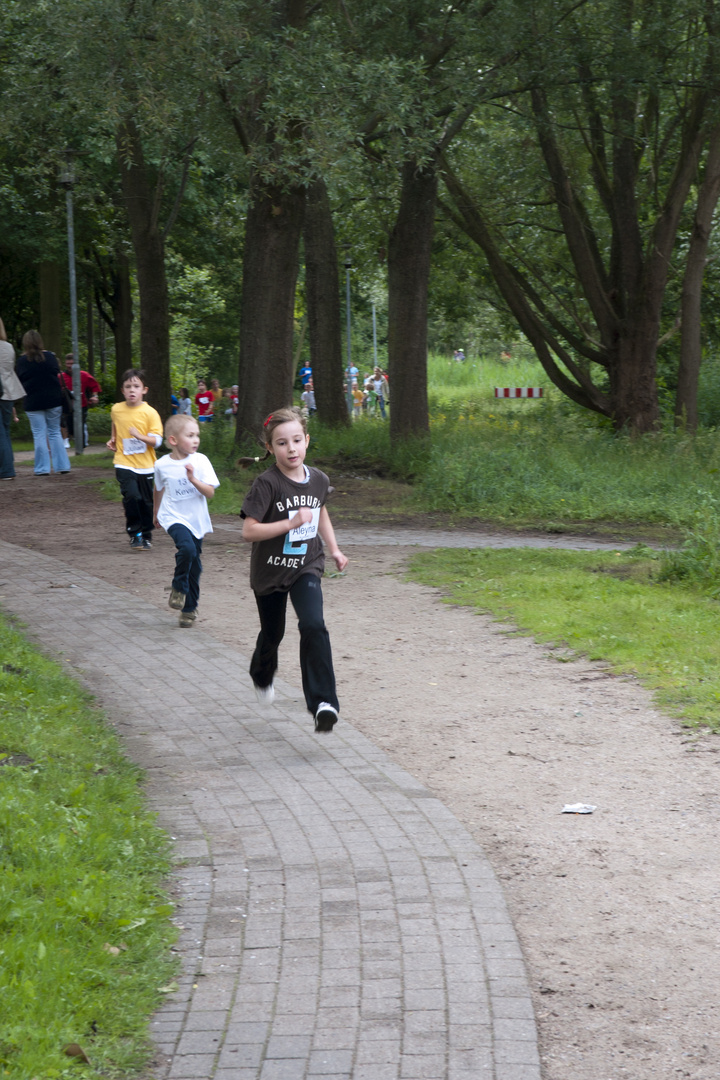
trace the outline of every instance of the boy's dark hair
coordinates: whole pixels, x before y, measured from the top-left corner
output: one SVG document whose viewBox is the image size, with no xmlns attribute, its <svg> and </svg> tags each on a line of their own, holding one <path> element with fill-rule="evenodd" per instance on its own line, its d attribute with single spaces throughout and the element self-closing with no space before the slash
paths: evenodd
<svg viewBox="0 0 720 1080">
<path fill-rule="evenodd" d="M 181 387 L 180 389 L 180 393 L 183 398 L 187 398 L 189 395 L 188 388 L 186 387 Z"/>
<path fill-rule="evenodd" d="M 125 371 L 122 376 L 121 385 L 134 378 L 139 379 L 143 386 L 147 386 L 145 374 L 142 369 L 130 368 Z"/>
</svg>

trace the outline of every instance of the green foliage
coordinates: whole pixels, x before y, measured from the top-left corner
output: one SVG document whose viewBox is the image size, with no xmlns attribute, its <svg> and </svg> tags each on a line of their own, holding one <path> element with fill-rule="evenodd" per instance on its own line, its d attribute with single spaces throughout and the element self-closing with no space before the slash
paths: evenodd
<svg viewBox="0 0 720 1080">
<path fill-rule="evenodd" d="M 177 967 L 168 950 L 175 935 L 168 918 L 173 909 L 162 892 L 162 880 L 169 868 L 168 838 L 156 827 L 139 791 L 139 771 L 123 757 L 116 737 L 85 693 L 56 664 L 44 658 L 0 620 L 0 709 L 3 719 L 0 741 L 0 992 L 3 1020 L 0 1042 L 0 1073 L 8 1078 L 135 1075 L 148 1056 L 147 1021 Z M 92 1064 L 81 1068 L 62 1053 L 68 1043 L 80 1043 Z"/>
<path fill-rule="evenodd" d="M 214 346 L 200 343 L 203 326 L 215 316 L 224 312 L 226 304 L 213 281 L 213 270 L 208 267 L 195 267 L 170 254 L 167 258 L 171 314 L 170 347 L 171 384 L 175 391 L 182 386 L 194 387 L 199 377 L 209 378 L 215 374 L 215 361 L 218 351 Z"/>
<path fill-rule="evenodd" d="M 694 491 L 695 508 L 690 525 L 686 532 L 686 538 L 680 550 L 663 552 L 660 580 L 675 581 L 694 586 L 715 598 L 720 597 L 720 500 L 717 495 L 706 490 Z"/>
<path fill-rule="evenodd" d="M 695 591 L 656 582 L 657 555 L 644 548 L 631 552 L 597 553 L 542 550 L 471 551 L 441 550 L 414 555 L 409 572 L 413 580 L 442 589 L 451 603 L 471 606 L 513 623 L 542 642 L 561 649 L 558 659 L 566 659 L 569 650 L 605 662 L 616 672 L 636 675 L 655 692 L 658 702 L 689 721 L 720 730 L 720 641 L 717 634 L 718 604 Z"/>
</svg>

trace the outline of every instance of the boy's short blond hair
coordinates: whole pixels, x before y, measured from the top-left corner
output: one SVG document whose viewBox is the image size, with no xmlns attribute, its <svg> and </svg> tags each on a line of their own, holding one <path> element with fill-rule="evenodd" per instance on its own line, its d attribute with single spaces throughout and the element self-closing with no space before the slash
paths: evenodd
<svg viewBox="0 0 720 1080">
<path fill-rule="evenodd" d="M 188 424 L 197 424 L 197 420 L 193 416 L 186 414 L 176 414 L 170 416 L 165 423 L 164 430 L 165 444 L 169 446 L 168 440 L 171 436 L 175 438 L 186 428 Z"/>
</svg>

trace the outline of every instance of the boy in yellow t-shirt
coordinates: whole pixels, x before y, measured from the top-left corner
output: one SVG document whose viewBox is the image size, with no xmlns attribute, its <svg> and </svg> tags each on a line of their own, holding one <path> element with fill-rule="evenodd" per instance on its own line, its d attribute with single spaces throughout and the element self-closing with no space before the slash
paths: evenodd
<svg viewBox="0 0 720 1080">
<path fill-rule="evenodd" d="M 111 409 L 112 433 L 107 445 L 114 453 L 115 474 L 120 486 L 131 548 L 148 549 L 152 548 L 151 536 L 153 529 L 153 476 L 156 457 L 155 450 L 162 444 L 163 428 L 159 413 L 143 400 L 148 390 L 142 370 L 130 369 L 123 373 L 122 384 L 123 402 L 116 403 Z"/>
</svg>

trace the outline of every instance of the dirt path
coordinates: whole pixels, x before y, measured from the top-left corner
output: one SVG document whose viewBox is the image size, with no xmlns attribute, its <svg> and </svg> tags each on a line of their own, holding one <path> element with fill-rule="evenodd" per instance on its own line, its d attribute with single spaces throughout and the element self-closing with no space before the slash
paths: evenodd
<svg viewBox="0 0 720 1080">
<path fill-rule="evenodd" d="M 608 676 L 600 666 L 584 662 L 559 663 L 548 650 L 469 611 L 444 605 L 435 591 L 402 580 L 408 548 L 358 545 L 344 547 L 351 560 L 347 577 L 326 580 L 326 615 L 334 645 L 343 719 L 358 727 L 444 800 L 483 846 L 503 884 L 531 972 L 546 1080 L 668 1080 L 680 1077 L 714 1080 L 719 1074 L 720 888 L 716 867 L 720 738 L 689 733 L 653 708 L 648 694 L 633 682 Z M 0 491 L 0 538 L 55 556 L 165 608 L 174 548 L 162 534 L 151 552 L 131 552 L 123 535 L 121 507 L 104 501 L 82 481 L 92 475 L 87 468 L 63 478 L 34 478 L 23 464 L 17 481 Z M 219 529 L 206 541 L 199 626 L 248 653 L 257 631 L 254 604 L 247 582 L 248 550 L 233 530 Z M 295 630 L 287 635 L 281 660 L 283 677 L 298 682 Z M 598 805 L 592 816 L 561 815 L 562 805 L 582 801 Z"/>
</svg>

